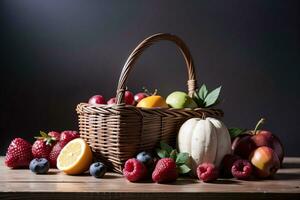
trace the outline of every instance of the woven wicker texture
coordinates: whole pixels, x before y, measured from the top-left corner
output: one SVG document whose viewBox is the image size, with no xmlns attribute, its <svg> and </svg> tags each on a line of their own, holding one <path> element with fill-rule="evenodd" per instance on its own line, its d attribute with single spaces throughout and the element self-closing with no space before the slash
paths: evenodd
<svg viewBox="0 0 300 200">
<path fill-rule="evenodd" d="M 126 160 L 133 157 L 139 152 L 145 150 L 152 151 L 161 140 L 174 146 L 178 131 L 183 122 L 192 117 L 222 117 L 223 113 L 221 110 L 212 108 L 182 109 L 172 109 L 154 108 L 150 109 L 140 108 L 122 103 L 124 96 L 127 78 L 136 61 L 145 49 L 157 42 L 163 40 L 167 40 L 176 44 L 182 53 L 186 63 L 188 74 L 188 79 L 187 83 L 189 96 L 192 96 L 196 89 L 196 80 L 192 57 L 187 47 L 181 39 L 174 35 L 164 33 L 160 33 L 151 36 L 142 41 L 132 52 L 126 62 L 123 68 L 119 79 L 116 96 L 117 100 L 117 105 L 93 105 L 85 103 L 80 103 L 76 108 L 79 118 L 79 129 L 80 135 L 90 146 L 96 159 L 102 161 L 112 170 L 116 172 L 122 173 L 122 168 Z"/>
</svg>

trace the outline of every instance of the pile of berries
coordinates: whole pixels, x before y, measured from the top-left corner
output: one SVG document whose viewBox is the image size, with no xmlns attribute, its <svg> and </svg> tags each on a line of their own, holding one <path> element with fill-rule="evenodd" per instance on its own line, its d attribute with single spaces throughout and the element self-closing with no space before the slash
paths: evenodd
<svg viewBox="0 0 300 200">
<path fill-rule="evenodd" d="M 164 143 L 161 143 L 161 149 L 157 149 L 157 157 L 154 157 L 153 154 L 144 151 L 138 154 L 136 158 L 132 158 L 126 161 L 123 171 L 123 175 L 131 182 L 136 182 L 144 180 L 151 177 L 152 181 L 158 183 L 166 183 L 176 181 L 180 173 L 181 174 L 187 174 L 192 170 L 185 164 L 190 156 L 186 153 L 178 153 L 168 145 Z M 204 163 L 199 165 L 197 169 L 197 175 L 199 179 L 205 182 L 208 182 L 216 180 L 218 176 L 218 171 L 216 167 L 212 164 L 208 163 Z"/>
<path fill-rule="evenodd" d="M 64 131 L 60 133 L 55 131 L 52 131 L 47 134 L 47 133 L 41 131 L 39 136 L 34 138 L 37 140 L 32 145 L 27 141 L 21 138 L 15 138 L 10 144 L 7 151 L 5 159 L 5 163 L 7 167 L 12 168 L 29 168 L 33 172 L 37 174 L 46 174 L 50 168 L 57 168 L 57 159 L 62 149 L 71 141 L 76 138 L 79 138 L 79 134 L 75 131 Z M 89 172 L 91 175 L 97 178 L 101 178 L 106 174 L 107 168 L 103 163 L 99 162 L 95 162 L 90 165 Z"/>
<path fill-rule="evenodd" d="M 29 167 L 31 171 L 38 174 L 47 173 L 50 167 L 56 168 L 56 164 L 57 158 L 60 152 L 67 143 L 74 139 L 79 137 L 79 134 L 75 131 L 64 131 L 60 133 L 55 131 L 52 131 L 47 134 L 47 133 L 41 131 L 40 136 L 36 137 L 36 141 L 32 145 L 27 141 L 21 138 L 15 138 L 10 144 L 7 151 L 5 159 L 5 164 L 10 168 L 27 168 Z"/>
</svg>

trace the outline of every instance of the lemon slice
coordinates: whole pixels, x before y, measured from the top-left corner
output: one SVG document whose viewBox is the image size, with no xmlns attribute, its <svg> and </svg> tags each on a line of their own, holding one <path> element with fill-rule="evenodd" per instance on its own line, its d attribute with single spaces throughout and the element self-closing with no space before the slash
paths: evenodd
<svg viewBox="0 0 300 200">
<path fill-rule="evenodd" d="M 63 171 L 67 174 L 73 175 L 80 174 L 84 172 L 89 169 L 89 167 L 92 162 L 92 153 L 90 148 L 86 142 L 82 139 L 80 137 L 69 142 L 61 151 L 57 159 L 57 167 L 58 169 Z"/>
</svg>

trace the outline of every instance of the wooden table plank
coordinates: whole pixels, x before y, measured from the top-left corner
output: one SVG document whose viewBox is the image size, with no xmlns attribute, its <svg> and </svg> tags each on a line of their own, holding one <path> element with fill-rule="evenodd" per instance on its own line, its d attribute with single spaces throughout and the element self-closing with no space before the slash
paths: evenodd
<svg viewBox="0 0 300 200">
<path fill-rule="evenodd" d="M 167 199 L 171 198 L 176 199 L 180 199 L 184 198 L 195 199 L 199 198 L 204 199 L 251 199 L 255 198 L 260 199 L 268 198 L 285 199 L 296 199 L 300 197 L 300 158 L 286 158 L 284 161 L 284 168 L 279 170 L 274 179 L 269 180 L 244 181 L 233 179 L 221 179 L 213 183 L 204 183 L 193 179 L 185 178 L 181 178 L 174 183 L 170 184 L 157 184 L 149 182 L 137 183 L 130 183 L 120 175 L 112 173 L 107 173 L 103 179 L 97 179 L 88 175 L 74 176 L 68 176 L 57 170 L 51 169 L 49 174 L 45 175 L 36 175 L 25 169 L 21 170 L 11 170 L 4 166 L 3 157 L 0 157 L 0 199 L 23 199 L 25 198 L 32 199 L 36 198 L 41 199 L 78 199 L 82 198 L 101 199 L 118 199 L 122 198 L 131 199 Z"/>
</svg>

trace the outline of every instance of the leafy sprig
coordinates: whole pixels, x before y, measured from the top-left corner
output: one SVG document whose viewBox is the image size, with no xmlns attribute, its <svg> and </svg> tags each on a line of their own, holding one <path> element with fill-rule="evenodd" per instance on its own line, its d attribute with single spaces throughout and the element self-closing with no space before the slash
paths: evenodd
<svg viewBox="0 0 300 200">
<path fill-rule="evenodd" d="M 47 145 L 51 145 L 55 140 L 56 142 L 56 138 L 51 136 L 46 133 L 42 131 L 40 131 L 40 136 L 33 137 L 38 140 L 42 140 L 47 143 L 45 144 Z"/>
<path fill-rule="evenodd" d="M 220 94 L 222 86 L 220 86 L 217 88 L 211 91 L 210 92 L 204 83 L 199 89 L 195 92 L 194 99 L 198 105 L 198 106 L 203 108 L 207 107 L 211 107 L 216 105 L 220 102 L 219 99 Z"/>
</svg>

